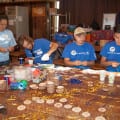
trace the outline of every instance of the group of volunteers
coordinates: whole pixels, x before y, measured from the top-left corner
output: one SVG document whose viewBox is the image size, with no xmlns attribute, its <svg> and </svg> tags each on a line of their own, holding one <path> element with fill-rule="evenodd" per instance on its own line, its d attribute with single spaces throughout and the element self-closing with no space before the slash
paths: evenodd
<svg viewBox="0 0 120 120">
<path fill-rule="evenodd" d="M 67 38 L 71 40 L 72 39 L 73 39 L 71 42 L 66 44 L 63 51 L 62 52 L 62 57 L 66 66 L 73 67 L 81 69 L 85 69 L 89 68 L 93 65 L 95 64 L 96 56 L 94 48 L 90 43 L 86 42 L 86 31 L 81 27 L 76 27 L 73 34 L 73 37 L 67 35 L 67 33 L 61 33 L 60 35 L 65 38 L 66 36 L 65 42 L 67 42 Z M 27 35 L 21 35 L 18 39 L 18 44 L 22 46 L 25 50 L 26 56 L 29 57 L 34 57 L 34 64 L 40 63 L 43 64 L 52 64 L 53 62 L 53 54 L 58 48 L 58 44 L 57 42 L 53 42 L 44 38 L 39 38 L 34 40 L 34 39 Z M 99 63 L 103 66 L 105 66 L 107 71 L 120 72 L 120 25 L 117 25 L 114 29 L 114 40 L 105 44 L 105 46 L 101 49 L 100 53 L 101 57 L 101 63 Z M 9 65 L 10 62 L 9 53 L 14 50 L 14 45 L 15 47 L 17 43 L 16 42 L 13 33 L 7 28 L 8 26 L 8 17 L 5 15 L 0 15 L 0 66 L 7 65 Z M 55 39 L 60 37 L 58 35 L 58 34 L 55 34 Z"/>
</svg>

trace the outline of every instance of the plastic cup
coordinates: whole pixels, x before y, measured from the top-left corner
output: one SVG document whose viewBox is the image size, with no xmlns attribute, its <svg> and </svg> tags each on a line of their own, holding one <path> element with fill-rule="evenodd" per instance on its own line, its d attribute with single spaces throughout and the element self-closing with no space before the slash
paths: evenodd
<svg viewBox="0 0 120 120">
<path fill-rule="evenodd" d="M 106 72 L 105 70 L 100 70 L 100 83 L 104 83 L 105 82 Z"/>
<path fill-rule="evenodd" d="M 33 59 L 29 59 L 28 61 L 29 65 L 33 65 Z"/>
<path fill-rule="evenodd" d="M 115 73 L 111 72 L 110 71 L 108 78 L 108 82 L 109 86 L 113 86 L 114 85 L 115 77 Z"/>
</svg>

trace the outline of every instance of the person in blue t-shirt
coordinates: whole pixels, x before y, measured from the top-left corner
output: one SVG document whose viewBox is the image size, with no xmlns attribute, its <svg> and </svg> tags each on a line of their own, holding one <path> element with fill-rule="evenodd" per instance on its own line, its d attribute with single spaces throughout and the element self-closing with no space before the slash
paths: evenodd
<svg viewBox="0 0 120 120">
<path fill-rule="evenodd" d="M 58 42 L 59 45 L 65 45 L 69 43 L 73 40 L 73 36 L 67 33 L 67 27 L 66 26 L 62 26 L 59 31 L 60 32 L 55 33 L 54 38 L 54 40 Z"/>
<path fill-rule="evenodd" d="M 58 44 L 53 42 L 51 42 L 48 40 L 44 38 L 38 39 L 33 40 L 32 38 L 26 35 L 21 35 L 18 39 L 19 44 L 23 47 L 25 48 L 26 56 L 29 57 L 34 57 L 34 64 L 40 63 L 43 64 L 52 64 L 53 60 L 52 62 L 52 53 L 55 52 L 58 46 Z"/>
<path fill-rule="evenodd" d="M 96 60 L 96 57 L 94 49 L 92 45 L 87 42 L 85 42 L 86 34 L 85 30 L 83 28 L 79 27 L 77 27 L 74 31 L 74 35 L 75 41 L 67 45 L 66 46 L 63 52 L 62 56 L 64 59 L 64 64 L 65 62 L 66 66 L 70 66 L 75 67 L 81 69 L 86 69 L 93 65 L 94 65 L 94 61 Z"/>
<path fill-rule="evenodd" d="M 14 46 L 16 45 L 16 42 L 12 32 L 11 31 L 7 29 L 8 23 L 8 17 L 5 15 L 0 15 L 0 66 L 5 65 L 9 65 L 10 62 L 9 53 L 10 52 L 14 50 Z"/>
<path fill-rule="evenodd" d="M 105 66 L 107 71 L 116 72 L 120 72 L 120 25 L 119 25 L 115 27 L 114 32 L 114 37 L 115 41 L 110 42 L 105 45 L 102 49 L 100 53 L 101 57 L 102 55 L 101 60 L 101 65 Z"/>
</svg>

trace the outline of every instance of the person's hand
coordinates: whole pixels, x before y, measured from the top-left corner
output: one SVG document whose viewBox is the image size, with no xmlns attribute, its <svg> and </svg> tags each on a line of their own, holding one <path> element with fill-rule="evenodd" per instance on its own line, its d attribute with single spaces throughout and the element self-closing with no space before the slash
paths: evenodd
<svg viewBox="0 0 120 120">
<path fill-rule="evenodd" d="M 2 48 L 1 46 L 0 51 L 0 52 L 4 52 L 3 53 L 10 51 L 6 48 Z"/>
<path fill-rule="evenodd" d="M 46 52 L 46 54 L 44 54 L 41 58 L 42 61 L 48 61 L 49 60 L 49 56 Z"/>
<path fill-rule="evenodd" d="M 81 61 L 76 60 L 74 63 L 76 67 L 77 66 L 81 65 Z"/>
<path fill-rule="evenodd" d="M 118 67 L 120 64 L 117 62 L 112 62 L 112 67 Z"/>
<path fill-rule="evenodd" d="M 83 66 L 87 66 L 88 64 L 88 62 L 87 61 L 83 61 L 82 64 Z"/>
<path fill-rule="evenodd" d="M 11 51 L 9 52 L 13 51 L 13 47 L 9 47 L 8 49 L 7 47 L 8 51 Z"/>
</svg>

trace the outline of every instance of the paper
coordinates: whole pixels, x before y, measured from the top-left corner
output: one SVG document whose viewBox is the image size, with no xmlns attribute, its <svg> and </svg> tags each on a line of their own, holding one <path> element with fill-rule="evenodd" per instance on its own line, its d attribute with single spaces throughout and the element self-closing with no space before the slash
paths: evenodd
<svg viewBox="0 0 120 120">
<path fill-rule="evenodd" d="M 12 20 L 9 20 L 9 25 L 13 26 L 14 24 L 14 20 L 10 19 Z"/>
</svg>

